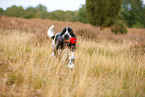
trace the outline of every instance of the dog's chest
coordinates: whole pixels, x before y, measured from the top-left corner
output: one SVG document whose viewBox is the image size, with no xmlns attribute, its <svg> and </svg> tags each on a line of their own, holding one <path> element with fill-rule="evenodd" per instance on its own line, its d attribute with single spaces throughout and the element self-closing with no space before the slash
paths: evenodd
<svg viewBox="0 0 145 97">
<path fill-rule="evenodd" d="M 67 48 L 61 49 L 58 50 L 58 54 L 61 56 L 61 60 L 64 62 L 67 62 L 68 58 L 69 60 L 70 52 L 71 52 L 70 48 L 66 47 Z"/>
<path fill-rule="evenodd" d="M 64 42 L 63 45 L 64 49 L 65 48 L 69 47 L 69 43 L 68 42 Z"/>
</svg>

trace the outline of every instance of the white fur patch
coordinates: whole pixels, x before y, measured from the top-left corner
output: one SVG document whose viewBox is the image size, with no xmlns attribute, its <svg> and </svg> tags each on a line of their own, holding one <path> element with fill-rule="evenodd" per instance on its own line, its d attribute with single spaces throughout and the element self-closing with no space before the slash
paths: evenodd
<svg viewBox="0 0 145 97">
<path fill-rule="evenodd" d="M 53 30 L 54 26 L 53 24 L 48 30 L 47 34 L 50 39 L 52 37 L 52 35 L 53 37 L 55 32 Z"/>
</svg>

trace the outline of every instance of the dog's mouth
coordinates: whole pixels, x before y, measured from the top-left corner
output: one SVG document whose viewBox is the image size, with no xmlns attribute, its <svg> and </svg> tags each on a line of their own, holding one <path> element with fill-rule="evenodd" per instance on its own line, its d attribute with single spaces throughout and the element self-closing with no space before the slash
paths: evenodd
<svg viewBox="0 0 145 97">
<path fill-rule="evenodd" d="M 69 43 L 71 41 L 68 39 L 64 39 L 65 44 L 66 43 Z"/>
</svg>

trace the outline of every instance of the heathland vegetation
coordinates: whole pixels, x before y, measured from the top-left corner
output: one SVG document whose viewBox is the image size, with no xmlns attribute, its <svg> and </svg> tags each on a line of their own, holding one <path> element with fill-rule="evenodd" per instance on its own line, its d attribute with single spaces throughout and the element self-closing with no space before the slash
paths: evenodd
<svg viewBox="0 0 145 97">
<path fill-rule="evenodd" d="M 87 5 L 82 5 L 78 11 L 65 11 L 59 10 L 51 12 L 48 12 L 46 7 L 42 5 L 39 5 L 35 7 L 29 7 L 23 10 L 23 7 L 13 6 L 6 9 L 7 10 L 0 9 L 0 78 L 0 97 L 145 97 L 145 26 L 145 21 L 144 17 L 145 13 L 145 6 L 141 0 L 108 0 L 109 2 L 105 0 L 87 0 Z M 46 33 L 48 29 L 51 25 L 55 25 L 55 32 L 60 32 L 64 27 L 68 26 L 72 28 L 78 39 L 77 48 L 75 55 L 76 56 L 75 63 L 75 68 L 71 69 L 66 67 L 66 64 L 64 60 L 54 59 L 51 55 L 53 51 L 51 46 L 52 40 L 48 38 Z M 89 8 L 96 9 L 94 12 L 100 11 L 99 15 L 95 13 L 93 18 L 89 12 Z M 123 33 L 127 29 L 129 33 L 123 34 L 117 34 L 116 29 L 120 29 Z M 107 10 L 103 6 L 107 4 Z M 115 6 L 119 6 L 116 12 Z M 103 9 L 97 5 L 102 5 Z M 91 20 L 89 16 L 91 16 L 93 20 Z M 126 27 L 125 30 L 121 28 Z M 114 7 L 113 11 L 111 9 Z M 113 12 L 109 12 L 110 10 Z M 114 17 L 113 19 L 110 17 Z M 100 22 L 93 22 L 98 21 Z"/>
<path fill-rule="evenodd" d="M 137 96 L 138 97 L 145 97 L 145 33 L 145 29 L 141 29 L 129 28 L 127 34 L 121 35 L 116 35 L 112 33 L 108 28 L 101 31 L 100 29 L 89 24 L 85 24 L 78 22 L 70 23 L 72 22 L 67 22 L 57 21 L 45 19 L 29 19 L 15 18 L 4 16 L 0 16 L 0 96 L 9 97 L 13 96 L 15 97 L 19 96 L 24 97 L 36 96 L 41 97 L 97 97 L 107 96 L 110 97 L 114 96 L 131 97 Z M 53 24 L 55 24 L 55 31 L 58 32 L 62 30 L 66 26 L 71 26 L 78 39 L 75 64 L 76 65 L 74 69 L 68 69 L 63 61 L 55 60 L 51 56 L 52 52 L 51 45 L 51 40 L 46 36 L 47 29 Z"/>
<path fill-rule="evenodd" d="M 114 0 L 116 1 L 108 0 L 109 1 L 103 0 L 86 0 L 86 5 L 81 5 L 79 9 L 75 11 L 68 11 L 58 10 L 50 12 L 49 11 L 46 6 L 39 4 L 38 6 L 34 7 L 29 7 L 24 9 L 22 6 L 18 6 L 14 5 L 4 10 L 1 7 L 0 9 L 0 13 L 1 15 L 5 15 L 13 17 L 18 17 L 32 19 L 32 18 L 43 19 L 49 19 L 53 20 L 66 21 L 73 22 L 78 21 L 84 23 L 91 23 L 94 25 L 103 26 L 103 28 L 107 26 L 110 26 L 110 24 L 113 24 L 116 19 L 118 19 L 116 23 L 114 24 L 117 25 L 125 26 L 132 28 L 130 27 L 137 28 L 145 28 L 145 5 L 143 4 L 143 0 Z M 89 17 L 92 12 L 93 16 Z M 88 13 L 87 11 L 88 9 Z"/>
</svg>

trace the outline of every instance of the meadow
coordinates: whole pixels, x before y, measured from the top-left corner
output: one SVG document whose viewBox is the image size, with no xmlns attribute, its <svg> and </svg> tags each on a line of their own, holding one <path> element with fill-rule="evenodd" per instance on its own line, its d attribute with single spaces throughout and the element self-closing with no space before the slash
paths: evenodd
<svg viewBox="0 0 145 97">
<path fill-rule="evenodd" d="M 90 25 L 77 22 L 72 23 L 70 22 L 54 21 L 50 20 L 14 18 L 5 16 L 0 16 L 0 96 L 3 97 L 145 97 L 145 29 L 140 29 L 128 28 L 128 34 L 120 35 L 121 34 L 116 35 L 112 33 L 109 28 L 105 29 L 102 31 L 98 28 Z M 55 29 L 56 32 L 60 32 L 65 26 L 69 26 L 73 28 L 74 32 L 77 36 L 78 41 L 77 45 L 77 49 L 75 55 L 75 68 L 71 69 L 66 67 L 65 62 L 51 57 L 52 51 L 51 42 L 53 41 L 47 37 L 46 33 L 48 29 L 53 23 L 56 26 Z"/>
</svg>

